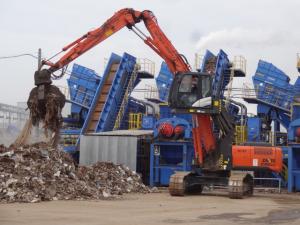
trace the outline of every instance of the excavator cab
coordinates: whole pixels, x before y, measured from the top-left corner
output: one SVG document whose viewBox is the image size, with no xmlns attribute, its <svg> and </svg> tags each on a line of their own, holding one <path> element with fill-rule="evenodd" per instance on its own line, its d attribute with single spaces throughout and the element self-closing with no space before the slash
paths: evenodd
<svg viewBox="0 0 300 225">
<path fill-rule="evenodd" d="M 210 114 L 217 113 L 219 110 L 220 102 L 212 98 L 212 75 L 206 73 L 196 72 L 188 72 L 186 73 L 177 73 L 175 76 L 169 92 L 169 104 L 171 108 L 175 109 L 176 112 L 181 113 L 189 113 L 193 112 L 202 113 L 206 113 Z"/>
</svg>

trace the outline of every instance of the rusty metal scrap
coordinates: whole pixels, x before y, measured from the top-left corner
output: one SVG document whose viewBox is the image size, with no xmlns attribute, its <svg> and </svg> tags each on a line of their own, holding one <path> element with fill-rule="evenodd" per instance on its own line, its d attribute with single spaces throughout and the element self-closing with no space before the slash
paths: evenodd
<svg viewBox="0 0 300 225">
<path fill-rule="evenodd" d="M 69 199 L 94 199 L 113 198 L 124 193 L 135 192 L 139 192 L 146 193 L 151 190 L 143 184 L 139 175 L 123 166 L 107 162 L 99 162 L 91 166 L 81 166 L 77 167 L 70 155 L 60 150 L 50 147 L 44 143 L 29 145 L 17 148 L 12 146 L 8 148 L 0 145 L 0 202 L 36 202 L 52 200 Z"/>
<path fill-rule="evenodd" d="M 30 117 L 34 126 L 38 126 L 40 122 L 44 122 L 44 128 L 53 132 L 57 132 L 61 126 L 62 120 L 61 111 L 64 106 L 65 102 L 65 97 L 57 87 L 53 85 L 45 85 L 45 99 L 41 101 L 38 98 L 38 87 L 36 87 L 31 90 L 29 98 L 27 102 L 28 107 L 30 111 Z"/>
</svg>

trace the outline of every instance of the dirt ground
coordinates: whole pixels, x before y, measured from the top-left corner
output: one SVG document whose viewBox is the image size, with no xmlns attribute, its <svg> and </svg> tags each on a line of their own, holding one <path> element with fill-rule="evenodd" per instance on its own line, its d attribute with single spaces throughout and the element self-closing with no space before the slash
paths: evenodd
<svg viewBox="0 0 300 225">
<path fill-rule="evenodd" d="M 256 194 L 254 197 L 240 200 L 229 199 L 225 196 L 220 195 L 216 196 L 209 194 L 197 196 L 172 197 L 166 192 L 162 193 L 142 194 L 128 194 L 119 200 L 83 201 L 56 201 L 37 203 L 11 204 L 0 204 L 0 224 L 7 225 L 19 224 L 26 225 L 68 225 L 70 224 L 75 225 L 79 224 L 90 225 L 126 224 L 130 225 L 167 224 L 224 224 L 279 224 L 300 225 L 300 195 L 270 194 Z"/>
</svg>

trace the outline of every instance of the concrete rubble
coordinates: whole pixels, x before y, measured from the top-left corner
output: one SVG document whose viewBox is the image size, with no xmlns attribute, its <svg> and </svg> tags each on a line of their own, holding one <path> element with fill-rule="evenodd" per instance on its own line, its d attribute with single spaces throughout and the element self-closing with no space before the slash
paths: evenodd
<svg viewBox="0 0 300 225">
<path fill-rule="evenodd" d="M 70 155 L 60 150 L 52 148 L 43 143 L 30 145 L 17 148 L 0 146 L 0 202 L 8 203 L 11 202 L 36 202 L 52 200 L 85 199 L 96 199 L 113 198 L 121 195 L 124 193 L 135 192 L 148 193 L 152 191 L 143 184 L 139 175 L 123 166 L 107 162 L 99 162 L 91 166 L 81 166 L 77 167 Z"/>
</svg>

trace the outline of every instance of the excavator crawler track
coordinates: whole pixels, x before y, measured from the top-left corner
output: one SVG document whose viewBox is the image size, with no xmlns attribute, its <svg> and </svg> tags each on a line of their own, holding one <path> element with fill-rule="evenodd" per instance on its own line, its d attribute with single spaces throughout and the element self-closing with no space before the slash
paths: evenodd
<svg viewBox="0 0 300 225">
<path fill-rule="evenodd" d="M 184 196 L 186 192 L 186 177 L 191 173 L 189 172 L 177 172 L 170 177 L 169 188 L 169 192 L 171 196 Z"/>
<path fill-rule="evenodd" d="M 241 199 L 247 196 L 252 196 L 253 194 L 253 174 L 252 172 L 244 171 L 232 171 L 229 180 L 229 197 L 232 199 Z"/>
</svg>

